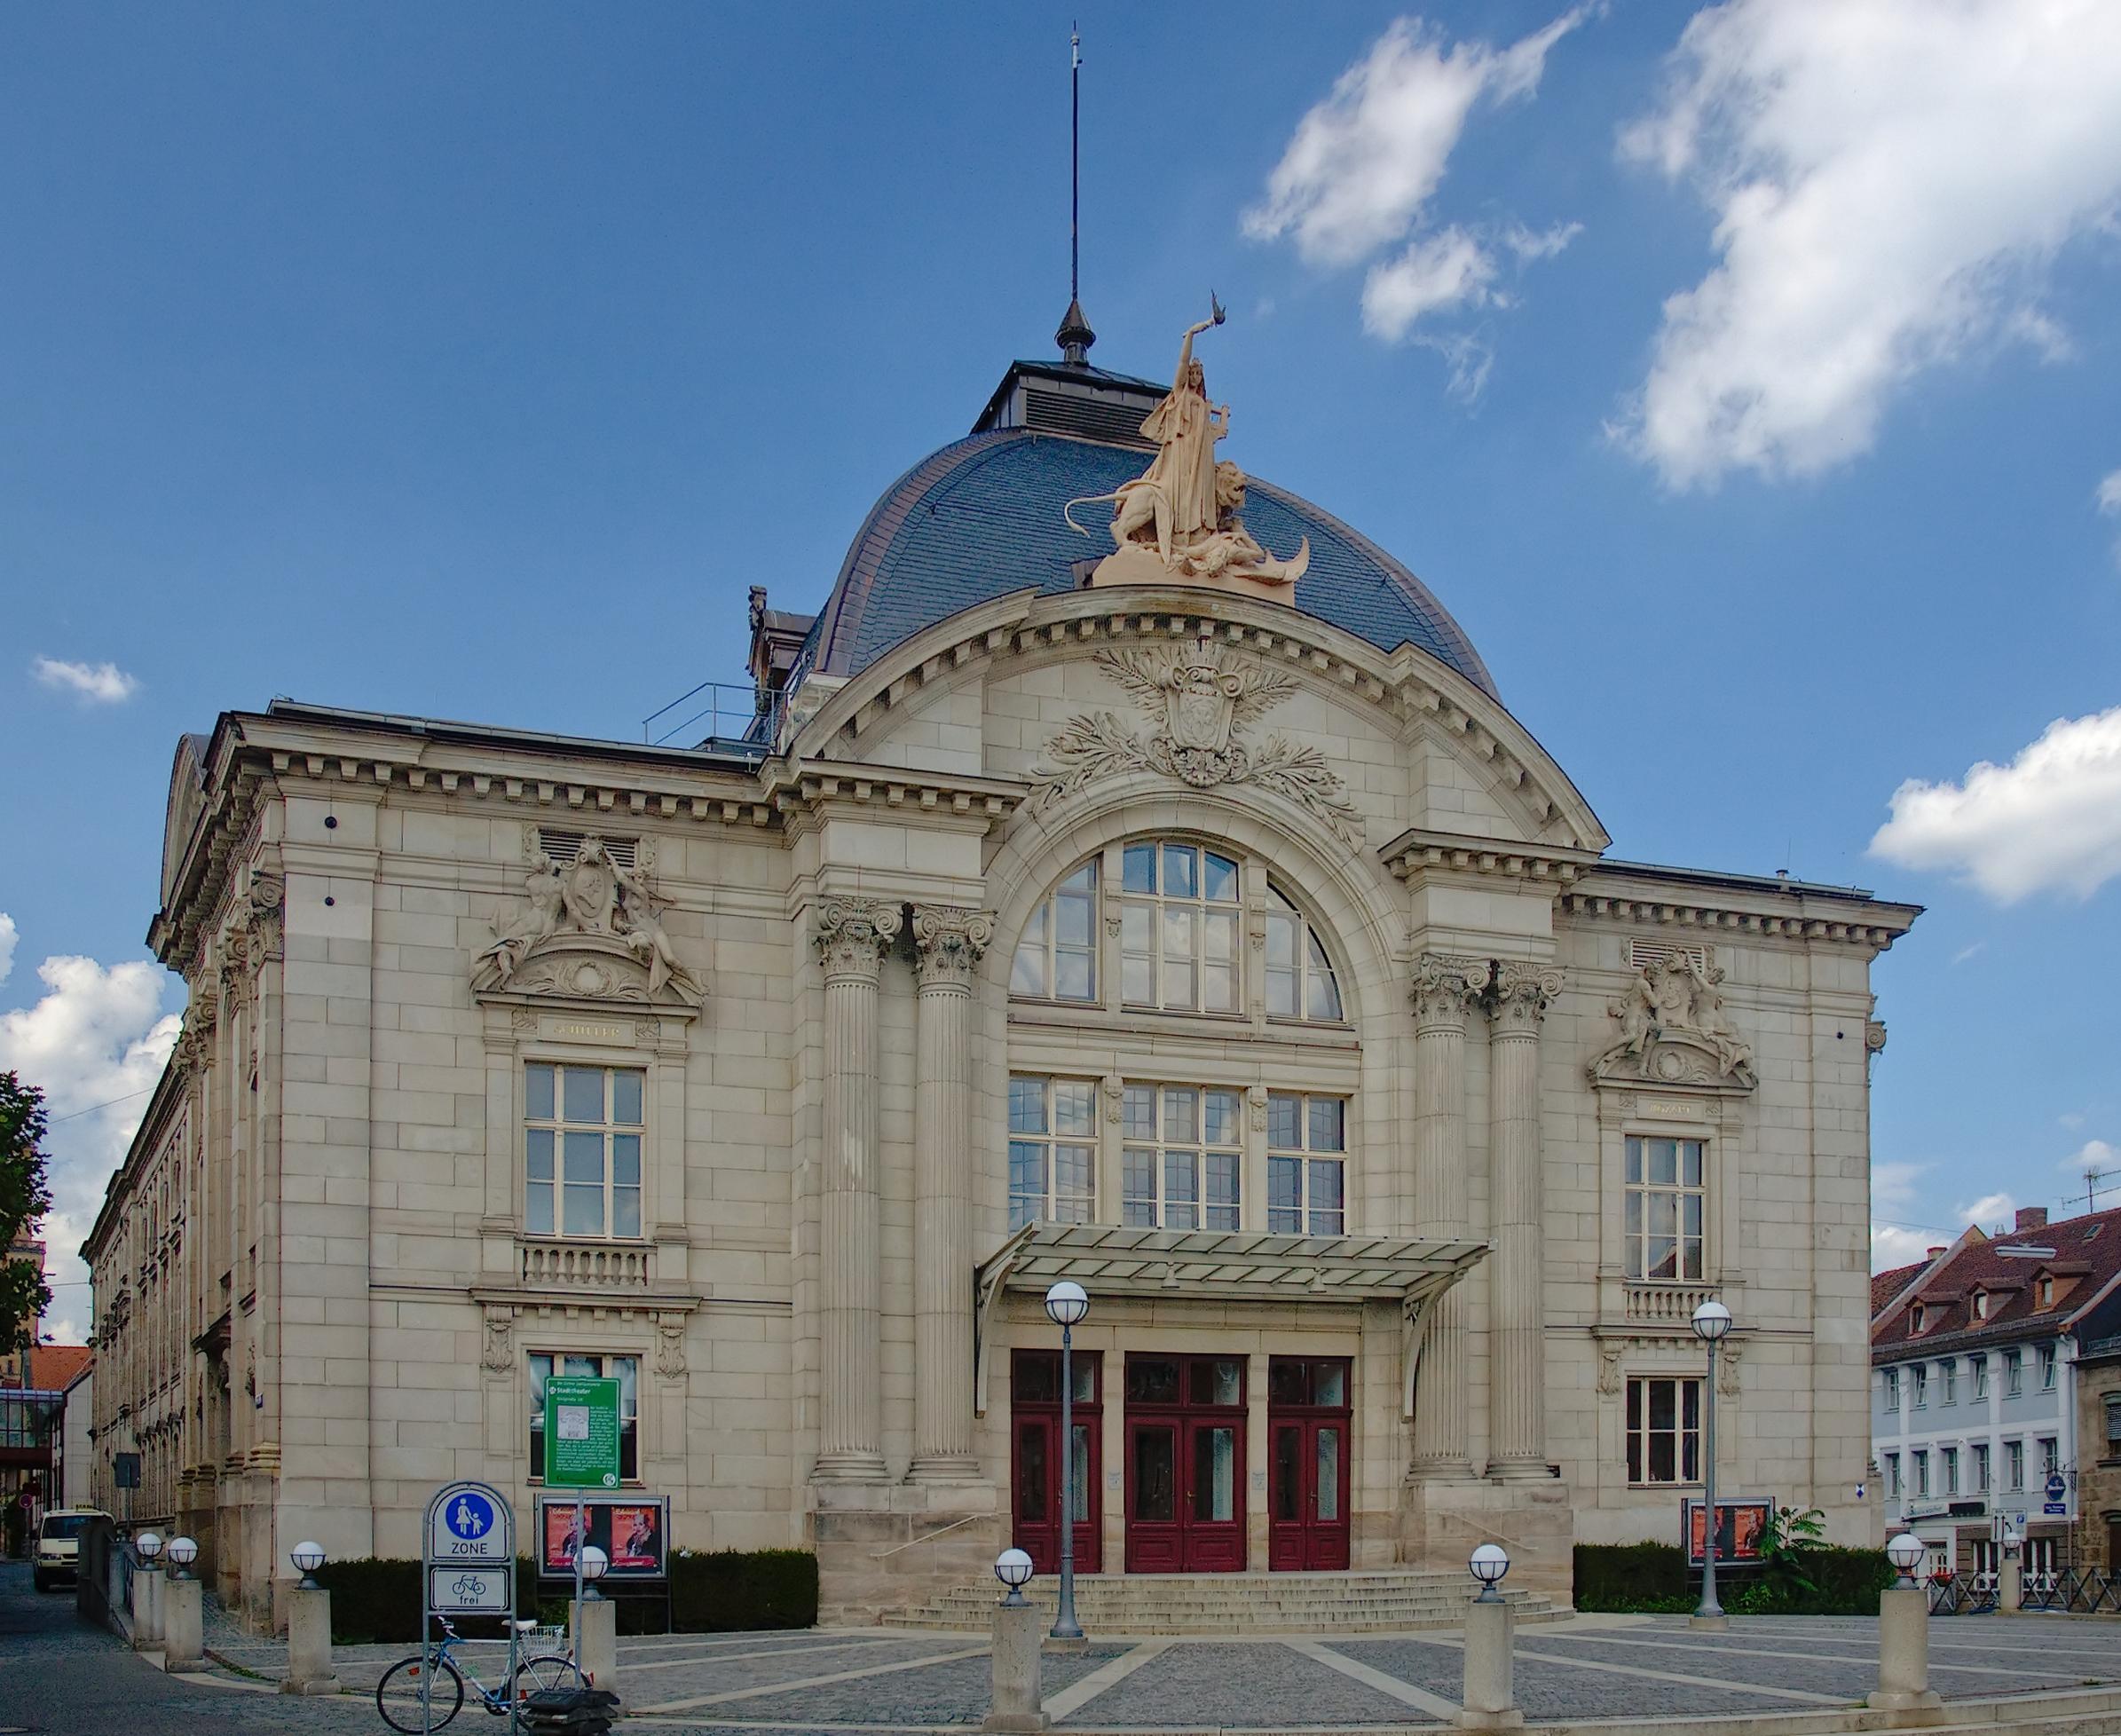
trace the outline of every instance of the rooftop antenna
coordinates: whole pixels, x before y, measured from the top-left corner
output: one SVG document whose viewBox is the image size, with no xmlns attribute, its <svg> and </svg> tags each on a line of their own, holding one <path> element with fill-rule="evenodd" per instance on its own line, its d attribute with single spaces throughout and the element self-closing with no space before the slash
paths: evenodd
<svg viewBox="0 0 2121 1736">
<path fill-rule="evenodd" d="M 1087 350 L 1095 341 L 1095 334 L 1089 327 L 1079 301 L 1079 76 L 1082 61 L 1079 34 L 1071 23 L 1071 153 L 1070 303 L 1055 338 L 1061 347 L 1064 366 L 1085 368 Z"/>
</svg>

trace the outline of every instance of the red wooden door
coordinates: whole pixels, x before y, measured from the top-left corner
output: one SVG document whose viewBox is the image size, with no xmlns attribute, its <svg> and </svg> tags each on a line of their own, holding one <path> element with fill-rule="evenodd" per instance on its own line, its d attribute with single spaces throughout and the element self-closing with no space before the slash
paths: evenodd
<svg viewBox="0 0 2121 1736">
<path fill-rule="evenodd" d="M 1342 1359 L 1273 1359 L 1269 1372 L 1269 1568 L 1274 1571 L 1342 1571 L 1350 1566 L 1350 1467 L 1351 1416 L 1348 1401 L 1348 1363 Z"/>
<path fill-rule="evenodd" d="M 1016 1352 L 1012 1360 L 1012 1493 L 1013 1543 L 1030 1554 L 1038 1574 L 1056 1574 L 1060 1564 L 1063 1465 L 1060 1449 L 1059 1358 L 1057 1353 Z M 1076 1464 L 1075 1563 L 1077 1573 L 1092 1574 L 1101 1571 L 1101 1406 L 1098 1401 L 1100 1370 L 1096 1353 L 1077 1353 L 1074 1359 L 1076 1393 L 1073 1417 Z"/>
<path fill-rule="evenodd" d="M 1130 1573 L 1243 1571 L 1245 1560 L 1243 1364 L 1242 1359 L 1129 1356 L 1126 1431 L 1126 1567 Z"/>
</svg>

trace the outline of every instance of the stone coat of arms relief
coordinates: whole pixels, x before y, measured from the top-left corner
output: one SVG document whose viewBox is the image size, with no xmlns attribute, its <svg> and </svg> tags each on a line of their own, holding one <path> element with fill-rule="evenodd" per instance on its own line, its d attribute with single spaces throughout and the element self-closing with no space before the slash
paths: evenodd
<svg viewBox="0 0 2121 1736">
<path fill-rule="evenodd" d="M 615 862 L 601 839 L 593 834 L 582 841 L 572 861 L 556 864 L 543 850 L 532 849 L 522 908 L 496 923 L 495 939 L 473 961 L 471 982 L 476 992 L 547 995 L 698 1007 L 704 998 L 701 983 L 679 957 L 659 919 L 663 904 L 650 888 L 644 869 L 629 869 Z"/>
<path fill-rule="evenodd" d="M 1644 966 L 1622 998 L 1608 1004 L 1608 1014 L 1620 1022 L 1620 1038 L 1590 1065 L 1593 1081 L 1718 1086 L 1751 1090 L 1756 1085 L 1754 1048 L 1745 1042 L 1724 1007 L 1718 988 L 1725 973 L 1683 953 L 1676 953 Z"/>
<path fill-rule="evenodd" d="M 1100 777 L 1130 771 L 1151 771 L 1200 789 L 1248 782 L 1308 808 L 1351 845 L 1360 837 L 1360 816 L 1320 750 L 1273 735 L 1255 749 L 1239 736 L 1239 726 L 1255 722 L 1297 690 L 1293 677 L 1204 642 L 1195 645 L 1135 651 L 1100 649 L 1096 664 L 1127 691 L 1153 725 L 1146 736 L 1129 728 L 1112 712 L 1077 714 L 1045 743 L 1045 763 L 1031 774 L 1039 785 L 1035 801 L 1042 808 L 1080 791 Z"/>
</svg>

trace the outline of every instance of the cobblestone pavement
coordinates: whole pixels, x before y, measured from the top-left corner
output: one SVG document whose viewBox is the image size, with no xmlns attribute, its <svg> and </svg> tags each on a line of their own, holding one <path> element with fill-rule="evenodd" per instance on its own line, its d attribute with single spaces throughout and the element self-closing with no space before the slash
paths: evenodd
<svg viewBox="0 0 2121 1736">
<path fill-rule="evenodd" d="M 1043 1659 L 1043 1693 L 1060 1731 L 1379 1730 L 1446 1724 L 1461 1692 L 1462 1654 L 1454 1634 L 1281 1639 L 1097 1639 L 1084 1653 Z M 841 1629 L 625 1639 L 619 1645 L 620 1685 L 634 1736 L 762 1736 L 811 1732 L 870 1736 L 977 1725 L 987 1709 L 989 1658 L 980 1635 Z M 1875 1683 L 1876 1622 L 1864 1620 L 1739 1618 L 1724 1635 L 1694 1633 L 1682 1618 L 1584 1616 L 1518 1630 L 1516 1678 L 1520 1706 L 1532 1720 L 1698 1716 L 1824 1710 L 1857 1701 Z M 0 1577 L 0 1684 L 17 1691 L 0 1702 L 0 1736 L 18 1702 L 37 1731 L 141 1736 L 143 1708 L 211 1714 L 200 1728 L 233 1731 L 380 1731 L 371 1695 L 381 1673 L 407 1645 L 341 1646 L 334 1661 L 349 1693 L 335 1701 L 297 1701 L 255 1692 L 284 1669 L 284 1646 L 246 1635 L 218 1612 L 209 1612 L 208 1640 L 223 1686 L 163 1679 L 111 1639 L 74 1624 L 69 1600 L 35 1598 Z M 1932 1683 L 1949 1698 L 2121 1683 L 2121 1623 L 2038 1618 L 1959 1618 L 1931 1624 Z M 501 1648 L 479 1646 L 470 1656 L 489 1681 L 500 1676 Z M 500 1729 L 469 1709 L 452 1732 Z"/>
</svg>

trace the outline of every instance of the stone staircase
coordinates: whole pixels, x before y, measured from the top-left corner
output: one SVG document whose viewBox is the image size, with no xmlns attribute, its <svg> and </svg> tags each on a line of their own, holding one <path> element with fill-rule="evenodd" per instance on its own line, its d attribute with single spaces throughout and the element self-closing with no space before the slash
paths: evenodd
<svg viewBox="0 0 2121 1736">
<path fill-rule="evenodd" d="M 1392 1570 L 1327 1573 L 1082 1575 L 1076 1582 L 1076 1608 L 1082 1625 L 1090 1635 L 1168 1635 L 1304 1634 L 1398 1631 L 1461 1627 L 1473 1587 L 1464 1573 Z M 885 1614 L 883 1626 L 986 1633 L 1001 1590 L 992 1582 L 944 1591 L 924 1605 Z M 1505 1590 L 1520 1622 L 1557 1619 L 1566 1615 L 1544 1597 Z M 1057 1594 L 1055 1580 L 1043 1575 L 1026 1589 L 1026 1598 L 1051 1614 Z"/>
</svg>

